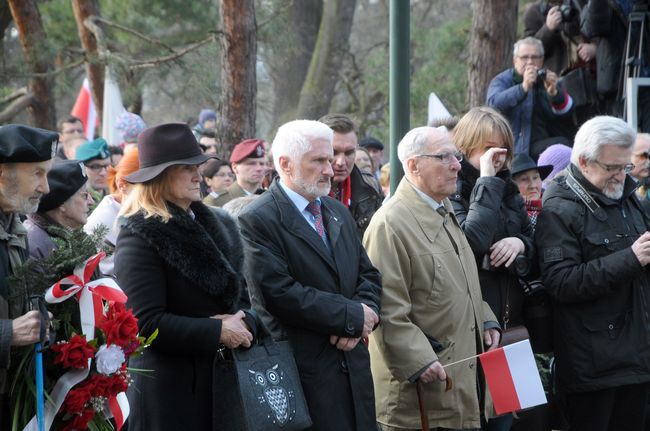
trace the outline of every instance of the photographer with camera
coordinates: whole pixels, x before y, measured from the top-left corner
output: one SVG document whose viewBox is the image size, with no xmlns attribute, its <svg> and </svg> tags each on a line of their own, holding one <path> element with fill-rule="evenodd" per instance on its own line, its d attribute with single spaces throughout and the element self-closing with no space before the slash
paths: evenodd
<svg viewBox="0 0 650 431">
<path fill-rule="evenodd" d="M 515 138 L 514 154 L 524 153 L 529 154 L 535 161 L 548 146 L 559 143 L 571 146 L 569 139 L 555 127 L 559 119 L 569 118 L 573 112 L 573 99 L 558 82 L 558 76 L 554 71 L 543 68 L 544 48 L 538 39 L 530 37 L 515 42 L 513 53 L 513 67 L 497 75 L 490 83 L 487 94 L 487 104 L 501 112 L 509 121 Z"/>
</svg>

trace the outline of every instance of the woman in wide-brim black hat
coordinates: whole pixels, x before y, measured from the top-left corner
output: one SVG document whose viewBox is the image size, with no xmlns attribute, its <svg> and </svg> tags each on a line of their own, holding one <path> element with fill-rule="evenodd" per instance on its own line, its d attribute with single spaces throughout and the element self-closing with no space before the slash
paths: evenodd
<svg viewBox="0 0 650 431">
<path fill-rule="evenodd" d="M 160 334 L 144 355 L 131 360 L 130 367 L 153 371 L 148 375 L 133 374 L 134 380 L 127 393 L 130 403 L 129 430 L 145 430 L 212 429 L 212 396 L 219 388 L 213 387 L 212 367 L 215 354 L 220 347 L 250 346 L 252 335 L 245 323 L 252 324 L 240 308 L 249 304 L 242 277 L 242 245 L 236 225 L 230 217 L 201 203 L 199 165 L 212 157 L 202 153 L 188 125 L 172 123 L 157 126 L 144 130 L 138 138 L 140 169 L 124 178 L 133 185 L 121 208 L 121 229 L 116 243 L 115 272 L 119 284 L 128 296 L 128 302 L 138 319 L 141 335 L 147 337 L 157 329 Z"/>
</svg>

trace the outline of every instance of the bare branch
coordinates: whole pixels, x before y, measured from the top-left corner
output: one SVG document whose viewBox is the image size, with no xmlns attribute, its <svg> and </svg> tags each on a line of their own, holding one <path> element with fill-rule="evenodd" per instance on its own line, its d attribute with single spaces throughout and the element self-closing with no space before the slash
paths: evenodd
<svg viewBox="0 0 650 431">
<path fill-rule="evenodd" d="M 205 45 L 210 42 L 215 41 L 215 35 L 211 35 L 206 38 L 202 40 L 192 44 L 183 49 L 178 51 L 173 54 L 167 56 L 159 57 L 141 61 L 132 61 L 130 65 L 129 64 L 129 69 L 134 70 L 147 68 L 154 67 L 160 64 L 176 60 L 181 57 Z"/>
<path fill-rule="evenodd" d="M 12 119 L 21 112 L 33 104 L 35 101 L 32 94 L 26 94 L 16 99 L 2 111 L 0 111 L 0 124 L 4 124 Z"/>
<path fill-rule="evenodd" d="M 23 88 L 18 89 L 12 93 L 1 99 L 0 100 L 0 105 L 3 105 L 11 102 L 18 98 L 27 94 L 27 90 L 26 87 L 21 87 Z"/>
<path fill-rule="evenodd" d="M 113 22 L 101 17 L 93 16 L 93 21 L 101 22 L 107 26 L 112 27 L 133 35 L 139 38 L 152 44 L 159 45 L 172 53 L 176 51 L 168 45 L 158 40 L 145 35 L 135 30 Z"/>
</svg>

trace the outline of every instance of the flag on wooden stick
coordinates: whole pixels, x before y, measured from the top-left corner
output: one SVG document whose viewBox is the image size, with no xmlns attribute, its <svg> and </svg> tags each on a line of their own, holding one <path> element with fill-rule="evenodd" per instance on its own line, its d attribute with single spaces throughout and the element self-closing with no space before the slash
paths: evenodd
<svg viewBox="0 0 650 431">
<path fill-rule="evenodd" d="M 546 403 L 546 398 L 529 340 L 525 340 L 478 355 L 485 375 L 488 388 L 492 397 L 496 413 L 501 414 L 516 411 Z"/>
</svg>

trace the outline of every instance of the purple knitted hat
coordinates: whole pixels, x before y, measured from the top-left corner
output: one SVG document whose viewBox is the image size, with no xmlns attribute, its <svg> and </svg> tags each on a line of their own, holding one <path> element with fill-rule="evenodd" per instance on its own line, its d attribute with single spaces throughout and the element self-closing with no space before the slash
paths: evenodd
<svg viewBox="0 0 650 431">
<path fill-rule="evenodd" d="M 137 143 L 138 136 L 142 131 L 146 129 L 146 125 L 142 118 L 136 114 L 125 112 L 117 116 L 117 122 L 116 127 L 122 134 L 123 140 L 128 143 Z"/>
<path fill-rule="evenodd" d="M 552 165 L 553 169 L 546 179 L 543 184 L 543 189 L 545 189 L 547 184 L 561 171 L 569 165 L 572 150 L 571 147 L 561 144 L 556 144 L 551 146 L 550 146 L 544 151 L 540 155 L 537 162 L 538 166 L 545 165 Z"/>
</svg>

